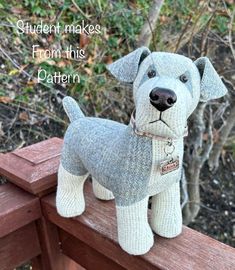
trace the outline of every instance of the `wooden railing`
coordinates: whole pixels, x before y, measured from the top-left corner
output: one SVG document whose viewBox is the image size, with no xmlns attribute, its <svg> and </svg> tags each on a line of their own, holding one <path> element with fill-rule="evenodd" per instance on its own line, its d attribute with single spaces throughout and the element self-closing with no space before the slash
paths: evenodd
<svg viewBox="0 0 235 270">
<path fill-rule="evenodd" d="M 218 270 L 226 269 L 230 270 L 235 269 L 235 249 L 184 226 L 182 234 L 174 239 L 165 239 L 155 235 L 155 245 L 148 254 L 141 256 L 130 256 L 119 247 L 117 240 L 116 218 L 114 205 L 113 201 L 105 202 L 97 200 L 92 193 L 91 184 L 87 181 L 85 187 L 86 209 L 85 213 L 79 217 L 67 219 L 58 215 L 55 206 L 55 195 L 56 183 L 62 140 L 57 138 L 53 138 L 46 141 L 9 153 L 0 156 L 0 174 L 6 177 L 11 182 L 0 186 L 0 270 L 10 270 L 23 263 L 31 260 L 33 269 L 56 270 L 77 270 L 81 269 L 102 270 L 131 269 L 136 270 L 163 269 L 182 270 L 186 269 L 201 270 L 211 269 Z"/>
</svg>

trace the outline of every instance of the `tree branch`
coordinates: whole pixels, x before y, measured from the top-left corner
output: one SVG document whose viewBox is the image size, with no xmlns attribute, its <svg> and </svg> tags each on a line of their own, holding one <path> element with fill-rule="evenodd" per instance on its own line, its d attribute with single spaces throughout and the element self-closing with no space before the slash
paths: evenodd
<svg viewBox="0 0 235 270">
<path fill-rule="evenodd" d="M 208 124 L 207 128 L 208 136 L 207 142 L 203 149 L 201 156 L 201 162 L 202 166 L 208 159 L 212 149 L 213 145 L 213 133 L 212 131 L 213 123 L 212 110 L 210 106 L 209 111 L 209 117 Z"/>
<path fill-rule="evenodd" d="M 158 19 L 162 5 L 164 1 L 165 0 L 154 0 L 153 3 L 153 4 L 150 8 L 150 10 L 147 18 L 146 21 L 143 26 L 141 32 L 139 36 L 138 42 L 138 46 L 146 46 L 148 47 L 151 41 L 153 34 L 154 36 L 154 31 L 156 27 L 156 23 Z"/>
<path fill-rule="evenodd" d="M 235 124 L 235 106 L 233 106 L 228 117 L 224 126 L 223 127 L 220 132 L 220 136 L 218 142 L 214 144 L 214 146 L 210 155 L 209 161 L 208 162 L 210 170 L 215 170 L 218 168 L 219 164 L 219 160 L 220 154 L 227 139 L 231 131 Z"/>
</svg>

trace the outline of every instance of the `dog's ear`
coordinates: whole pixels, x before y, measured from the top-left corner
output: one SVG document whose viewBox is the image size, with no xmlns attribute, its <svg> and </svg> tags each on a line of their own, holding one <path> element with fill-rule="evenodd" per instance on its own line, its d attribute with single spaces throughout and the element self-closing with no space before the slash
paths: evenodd
<svg viewBox="0 0 235 270">
<path fill-rule="evenodd" d="M 200 57 L 194 62 L 198 69 L 201 77 L 201 81 L 200 85 L 201 91 L 200 101 L 205 102 L 209 100 L 219 98 L 223 96 L 227 93 L 227 89 L 220 78 L 210 61 L 207 57 Z"/>
<path fill-rule="evenodd" d="M 140 47 L 127 55 L 107 66 L 107 68 L 113 76 L 117 79 L 122 82 L 133 83 L 137 75 L 139 66 L 142 61 L 151 53 L 149 49 L 146 47 Z"/>
</svg>

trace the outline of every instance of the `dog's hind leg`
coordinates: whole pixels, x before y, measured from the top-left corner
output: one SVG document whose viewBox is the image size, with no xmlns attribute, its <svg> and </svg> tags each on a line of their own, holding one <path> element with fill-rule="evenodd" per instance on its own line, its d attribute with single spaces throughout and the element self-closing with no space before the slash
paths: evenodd
<svg viewBox="0 0 235 270">
<path fill-rule="evenodd" d="M 120 206 L 116 205 L 117 216 L 118 236 L 119 243 L 124 250 L 130 254 L 135 255 L 139 255 L 147 253 L 153 245 L 154 241 L 152 231 L 149 225 L 147 216 L 148 204 L 148 196 L 143 199 L 131 205 L 127 206 Z"/>
<path fill-rule="evenodd" d="M 169 188 L 162 192 L 152 197 L 152 203 L 151 220 L 150 224 L 154 232 L 161 236 L 169 238 L 175 237 L 181 233 L 182 229 L 182 215 L 180 201 L 180 189 L 179 182 L 175 183 Z"/>
<path fill-rule="evenodd" d="M 110 200 L 114 199 L 113 193 L 109 190 L 102 186 L 97 180 L 92 177 L 92 183 L 93 191 L 95 195 L 98 199 L 105 200 Z"/>
<path fill-rule="evenodd" d="M 84 198 L 83 189 L 84 183 L 87 178 L 89 174 L 90 173 L 87 173 L 81 176 L 72 174 L 65 169 L 62 164 L 60 164 L 58 174 L 58 184 L 56 198 L 56 204 L 57 210 L 60 215 L 64 217 L 72 217 L 77 216 L 83 213 L 85 209 L 85 202 Z"/>
<path fill-rule="evenodd" d="M 85 209 L 85 204 L 83 190 L 84 183 L 89 174 L 78 154 L 78 149 L 76 148 L 77 132 L 75 128 L 71 124 L 65 135 L 63 147 L 61 157 L 61 162 L 59 167 L 58 176 L 58 182 L 56 198 L 56 204 L 58 213 L 62 216 L 67 217 L 73 217 L 82 214 Z"/>
</svg>

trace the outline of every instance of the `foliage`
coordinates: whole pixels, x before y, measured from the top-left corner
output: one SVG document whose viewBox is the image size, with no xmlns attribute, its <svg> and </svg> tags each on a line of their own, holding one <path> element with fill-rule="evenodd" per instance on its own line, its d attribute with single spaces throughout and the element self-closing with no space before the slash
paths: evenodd
<svg viewBox="0 0 235 270">
<path fill-rule="evenodd" d="M 42 66 L 48 73 L 53 75 L 55 71 L 59 71 L 64 74 L 73 73 L 71 74 L 80 73 L 81 81 L 79 85 L 70 84 L 66 85 L 67 93 L 71 93 L 76 96 L 79 95 L 82 100 L 89 102 L 90 93 L 95 94 L 106 91 L 106 87 L 110 80 L 106 75 L 106 71 L 105 64 L 110 63 L 136 46 L 136 41 L 142 25 L 146 18 L 151 1 L 135 0 L 137 1 L 126 1 L 122 0 L 116 1 L 98 0 L 100 1 L 91 0 L 87 1 L 83 0 L 77 0 L 72 2 L 68 0 L 53 1 L 41 0 L 43 1 L 26 0 L 19 2 L 14 0 L 9 2 L 2 0 L 0 8 L 0 19 L 5 23 L 0 25 L 0 29 L 2 33 L 2 38 L 8 39 L 5 46 L 9 47 L 13 52 L 18 51 L 16 57 L 20 65 L 25 67 L 29 74 L 36 77 L 38 68 Z M 170 41 L 163 40 L 167 30 L 167 39 L 169 35 L 175 36 L 181 31 L 190 16 L 192 17 L 191 24 L 196 22 L 200 8 L 206 2 L 192 0 L 188 1 L 180 0 L 181 1 L 166 0 L 162 9 L 158 27 L 157 27 L 154 40 L 155 47 L 161 50 L 168 50 Z M 22 17 L 29 22 L 36 24 L 40 22 L 53 24 L 59 21 L 61 25 L 72 24 L 80 24 L 82 19 L 89 23 L 96 24 L 100 24 L 102 28 L 102 35 L 97 35 L 87 39 L 83 45 L 80 36 L 74 34 L 52 35 L 18 35 L 15 28 L 4 26 L 7 25 L 13 25 Z M 78 62 L 71 59 L 67 61 L 55 59 L 39 63 L 35 63 L 35 59 L 32 59 L 32 44 L 40 44 L 40 48 L 51 48 L 54 46 L 60 46 L 63 48 L 71 44 L 75 47 L 85 47 L 88 61 L 82 61 Z M 15 69 L 9 61 L 6 61 L 4 70 L 0 78 L 1 85 L 7 86 L 11 78 L 16 80 L 23 75 Z M 228 19 L 225 14 L 221 13 L 215 16 L 212 28 L 216 31 L 226 34 L 228 30 Z M 213 1 L 200 18 L 201 24 L 205 24 L 210 17 L 214 5 Z M 28 89 L 27 80 L 20 80 L 19 91 L 18 95 L 27 96 L 28 92 L 23 89 Z M 45 84 L 43 85 L 35 85 L 31 91 L 38 88 L 52 91 L 53 86 Z M 97 100 L 97 106 L 102 108 L 101 101 Z M 222 4 L 218 10 L 223 10 Z"/>
</svg>

